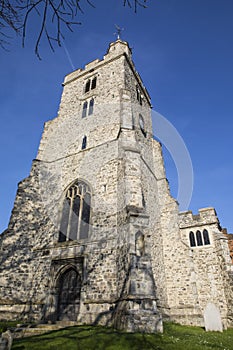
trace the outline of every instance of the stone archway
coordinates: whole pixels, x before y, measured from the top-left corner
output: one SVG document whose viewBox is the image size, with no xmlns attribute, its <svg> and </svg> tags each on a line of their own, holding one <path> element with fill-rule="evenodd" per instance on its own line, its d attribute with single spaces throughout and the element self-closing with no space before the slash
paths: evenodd
<svg viewBox="0 0 233 350">
<path fill-rule="evenodd" d="M 81 280 L 80 276 L 75 269 L 71 267 L 64 272 L 60 277 L 59 281 L 58 300 L 57 319 L 63 321 L 76 321 L 79 312 L 80 304 Z"/>
</svg>

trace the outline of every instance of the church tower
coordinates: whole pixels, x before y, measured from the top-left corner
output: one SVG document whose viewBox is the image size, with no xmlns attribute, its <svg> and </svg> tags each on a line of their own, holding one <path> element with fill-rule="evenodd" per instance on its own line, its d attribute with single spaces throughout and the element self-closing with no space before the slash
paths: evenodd
<svg viewBox="0 0 233 350">
<path fill-rule="evenodd" d="M 203 291 L 200 286 L 199 278 L 206 282 L 204 288 L 215 287 L 214 302 L 218 305 L 221 294 L 221 315 L 223 324 L 227 327 L 230 295 L 227 291 L 230 275 L 224 267 L 218 269 L 219 277 L 214 271 L 207 281 L 199 270 L 200 260 L 208 256 L 209 264 L 216 267 L 220 256 L 229 265 L 227 242 L 219 230 L 219 223 L 213 208 L 201 210 L 198 218 L 189 212 L 179 214 L 177 201 L 171 197 L 165 173 L 160 143 L 153 139 L 150 96 L 134 66 L 128 44 L 119 39 L 112 43 L 103 59 L 94 61 L 66 76 L 63 84 L 64 88 L 57 117 L 46 123 L 37 155 L 28 178 L 19 183 L 18 190 L 8 229 L 1 235 L 0 314 L 1 319 L 25 319 L 46 322 L 68 321 L 83 324 L 94 324 L 111 325 L 123 330 L 151 332 L 162 331 L 162 317 L 187 324 L 203 325 L 206 300 L 201 298 Z M 195 242 L 195 235 L 201 225 L 200 235 L 204 235 L 202 246 L 207 249 L 197 256 L 192 252 L 201 241 Z"/>
<path fill-rule="evenodd" d="M 82 323 L 111 324 L 122 329 L 155 331 L 161 328 L 161 321 L 156 304 L 156 286 L 152 271 L 150 245 L 146 238 L 151 236 L 151 228 L 155 225 L 156 205 L 150 213 L 146 208 L 151 207 L 157 196 L 157 187 L 153 172 L 150 167 L 153 157 L 152 127 L 150 113 L 150 98 L 131 59 L 131 51 L 127 43 L 119 40 L 111 44 L 103 60 L 96 60 L 66 76 L 58 117 L 46 123 L 37 157 L 33 164 L 30 176 L 20 183 L 9 227 L 3 241 L 2 248 L 6 255 L 4 264 L 12 271 L 3 277 L 5 287 L 1 291 L 7 303 L 12 305 L 8 312 L 13 318 L 23 313 L 29 317 L 55 321 L 60 320 L 78 321 Z M 7 252 L 13 242 L 15 251 Z M 148 190 L 153 183 L 153 191 Z M 150 223 L 150 215 L 153 219 Z"/>
</svg>

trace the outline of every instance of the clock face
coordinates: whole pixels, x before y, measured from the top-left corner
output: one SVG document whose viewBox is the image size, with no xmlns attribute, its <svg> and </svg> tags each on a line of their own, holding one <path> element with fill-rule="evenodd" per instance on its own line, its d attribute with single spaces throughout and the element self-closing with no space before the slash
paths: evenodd
<svg viewBox="0 0 233 350">
<path fill-rule="evenodd" d="M 139 119 L 139 121 L 140 127 L 143 131 L 145 126 L 144 124 L 144 120 L 142 116 L 140 114 Z"/>
</svg>

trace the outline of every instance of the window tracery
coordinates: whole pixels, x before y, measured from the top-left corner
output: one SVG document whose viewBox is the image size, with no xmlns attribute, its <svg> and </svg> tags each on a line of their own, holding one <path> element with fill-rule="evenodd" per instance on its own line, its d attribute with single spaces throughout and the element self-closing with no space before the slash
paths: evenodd
<svg viewBox="0 0 233 350">
<path fill-rule="evenodd" d="M 58 242 L 70 241 L 88 238 L 89 226 L 90 216 L 91 194 L 90 188 L 85 182 L 81 181 L 77 181 L 71 186 L 69 188 L 66 192 L 65 198 L 63 204 L 60 226 L 59 237 Z"/>
</svg>

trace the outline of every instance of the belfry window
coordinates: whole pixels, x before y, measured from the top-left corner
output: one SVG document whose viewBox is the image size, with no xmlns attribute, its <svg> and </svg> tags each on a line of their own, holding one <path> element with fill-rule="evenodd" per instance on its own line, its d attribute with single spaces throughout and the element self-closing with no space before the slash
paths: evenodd
<svg viewBox="0 0 233 350">
<path fill-rule="evenodd" d="M 87 114 L 87 108 L 88 104 L 86 100 L 83 105 L 82 116 L 82 118 L 85 118 Z"/>
<path fill-rule="evenodd" d="M 81 181 L 77 181 L 67 190 L 63 205 L 60 226 L 59 237 L 58 242 L 70 241 L 88 238 L 89 226 L 90 216 L 91 194 L 90 188 L 85 182 Z"/>
<path fill-rule="evenodd" d="M 95 89 L 97 84 L 97 77 L 95 77 L 91 80 L 92 79 L 88 79 L 85 85 L 85 87 L 84 92 L 86 93 L 90 91 L 91 90 Z"/>
<path fill-rule="evenodd" d="M 94 99 L 92 98 L 89 103 L 89 108 L 88 115 L 92 115 L 93 114 L 94 104 Z"/>
<path fill-rule="evenodd" d="M 89 91 L 90 90 L 91 82 L 92 81 L 88 80 L 85 85 L 85 93 Z"/>
<path fill-rule="evenodd" d="M 96 88 L 97 78 L 98 77 L 94 77 L 91 84 L 91 88 L 92 90 Z"/>
</svg>

